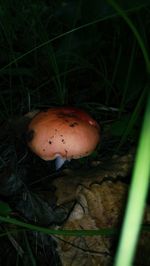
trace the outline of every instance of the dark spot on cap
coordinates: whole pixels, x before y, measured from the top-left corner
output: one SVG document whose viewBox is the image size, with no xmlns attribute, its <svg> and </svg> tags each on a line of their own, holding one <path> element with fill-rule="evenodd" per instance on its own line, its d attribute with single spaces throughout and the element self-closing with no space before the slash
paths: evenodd
<svg viewBox="0 0 150 266">
<path fill-rule="evenodd" d="M 49 140 L 48 143 L 51 144 L 52 144 L 52 141 Z"/>
<path fill-rule="evenodd" d="M 68 125 L 71 127 L 74 127 L 78 125 L 78 123 L 76 122 L 74 122 Z"/>
<path fill-rule="evenodd" d="M 25 133 L 25 138 L 27 142 L 33 141 L 31 140 L 34 138 L 34 134 L 35 134 L 34 130 L 28 130 L 26 134 Z"/>
<path fill-rule="evenodd" d="M 45 151 L 45 149 L 42 150 Z"/>
<path fill-rule="evenodd" d="M 66 143 L 64 139 L 61 140 L 64 145 Z"/>
</svg>

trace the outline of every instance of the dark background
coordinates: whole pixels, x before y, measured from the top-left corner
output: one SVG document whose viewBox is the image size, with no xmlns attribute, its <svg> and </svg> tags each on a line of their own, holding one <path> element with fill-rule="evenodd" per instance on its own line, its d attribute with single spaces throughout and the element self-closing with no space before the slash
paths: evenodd
<svg viewBox="0 0 150 266">
<path fill-rule="evenodd" d="M 143 55 L 135 36 L 132 31 L 123 18 L 119 16 L 116 10 L 106 1 L 91 0 L 49 1 L 38 0 L 27 1 L 8 0 L 0 2 L 0 49 L 1 53 L 0 60 L 0 119 L 6 119 L 14 115 L 21 115 L 38 107 L 44 107 L 58 105 L 75 105 L 87 109 L 94 114 L 97 118 L 102 120 L 114 118 L 118 119 L 124 111 L 129 115 L 133 112 L 147 82 L 147 75 Z M 130 18 L 133 23 L 140 34 L 146 48 L 149 49 L 149 30 L 150 16 L 149 1 L 118 1 L 117 2 Z M 112 107 L 117 108 L 117 112 L 102 111 L 101 104 L 108 108 Z M 145 106 L 142 102 L 140 106 Z"/>
</svg>

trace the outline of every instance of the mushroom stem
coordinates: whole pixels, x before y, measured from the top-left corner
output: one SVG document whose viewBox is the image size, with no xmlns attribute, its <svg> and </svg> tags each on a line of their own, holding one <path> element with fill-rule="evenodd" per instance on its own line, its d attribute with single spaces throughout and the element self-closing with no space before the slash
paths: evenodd
<svg viewBox="0 0 150 266">
<path fill-rule="evenodd" d="M 67 159 L 60 157 L 62 156 L 57 156 L 59 157 L 56 157 L 55 164 L 56 170 L 59 170 L 67 160 Z"/>
</svg>

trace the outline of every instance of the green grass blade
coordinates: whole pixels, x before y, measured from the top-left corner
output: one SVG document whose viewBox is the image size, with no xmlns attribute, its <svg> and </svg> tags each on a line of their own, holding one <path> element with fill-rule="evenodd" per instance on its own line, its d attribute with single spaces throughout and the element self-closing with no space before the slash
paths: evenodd
<svg viewBox="0 0 150 266">
<path fill-rule="evenodd" d="M 97 229 L 95 230 L 66 230 L 68 229 L 63 230 L 59 230 L 51 229 L 23 222 L 13 218 L 8 217 L 0 216 L 0 221 L 11 224 L 13 224 L 22 228 L 29 230 L 40 232 L 44 234 L 54 235 L 73 236 L 92 236 L 96 235 L 107 236 L 111 236 L 118 234 L 119 230 L 115 228 L 102 228 L 98 230 Z M 143 225 L 142 230 L 149 232 L 150 231 L 150 227 L 148 226 L 144 226 Z M 0 236 L 6 235 L 2 233 Z M 18 230 L 20 230 L 19 228 Z"/>
<path fill-rule="evenodd" d="M 26 223 L 13 218 L 0 216 L 0 221 L 7 223 L 14 224 L 14 225 L 22 227 L 29 230 L 40 232 L 44 234 L 55 235 L 73 236 L 88 236 L 101 235 L 106 236 L 115 235 L 118 231 L 117 229 L 113 228 L 107 228 L 96 230 L 59 230 L 51 229 L 43 227 L 38 226 L 31 224 Z"/>
<path fill-rule="evenodd" d="M 108 18 L 100 18 L 96 20 L 90 22 L 80 26 L 72 29 L 68 31 L 64 32 L 53 38 L 44 42 L 43 42 L 35 47 L 34 47 L 25 53 L 20 56 L 19 56 L 6 65 L 0 69 L 0 73 L 4 71 L 3 70 L 15 63 L 19 61 L 30 54 L 39 49 L 45 46 L 50 44 L 51 43 L 68 35 L 79 30 L 83 29 L 99 22 L 105 20 L 109 18 L 107 17 Z M 112 15 L 108 17 L 113 17 L 115 15 Z"/>
<path fill-rule="evenodd" d="M 136 245 L 138 240 L 139 233 L 145 206 L 145 202 L 148 190 L 150 173 L 150 96 L 149 99 L 146 110 L 141 135 L 136 158 L 136 162 L 133 174 L 131 186 L 129 194 L 128 203 L 124 222 L 120 242 L 116 257 L 115 266 L 131 266 L 133 261 L 136 249 Z"/>
</svg>

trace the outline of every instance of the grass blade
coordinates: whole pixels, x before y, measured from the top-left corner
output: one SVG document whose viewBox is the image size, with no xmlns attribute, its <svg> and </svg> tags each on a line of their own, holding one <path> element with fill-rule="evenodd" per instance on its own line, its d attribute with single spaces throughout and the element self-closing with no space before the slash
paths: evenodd
<svg viewBox="0 0 150 266">
<path fill-rule="evenodd" d="M 145 207 L 145 202 L 148 190 L 150 173 L 150 96 L 149 98 L 145 115 L 140 140 L 137 152 L 135 168 L 134 169 L 131 186 L 129 194 L 128 203 L 124 222 L 120 242 L 116 257 L 115 266 L 131 266 L 133 261 L 139 234 L 144 211 Z"/>
</svg>

